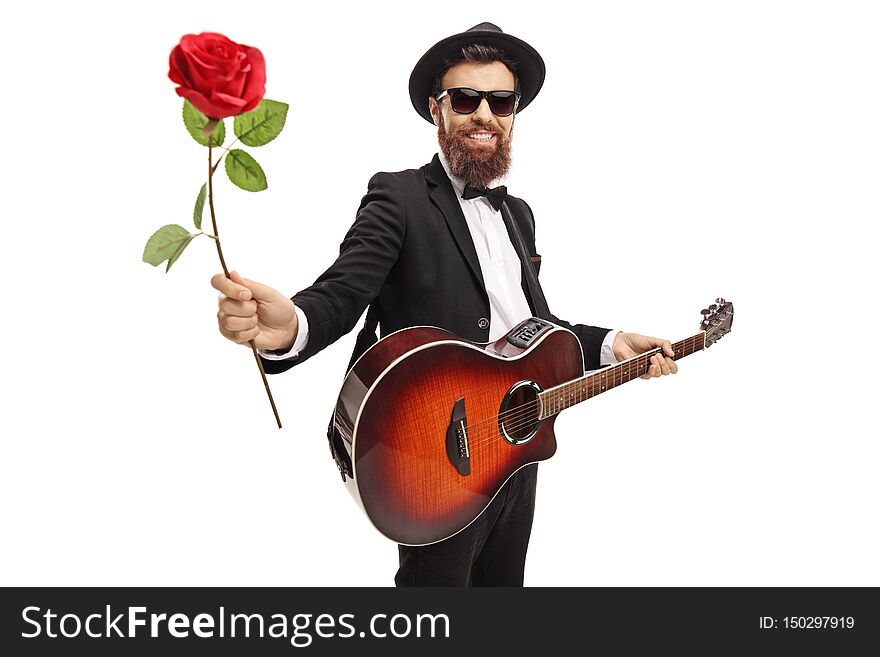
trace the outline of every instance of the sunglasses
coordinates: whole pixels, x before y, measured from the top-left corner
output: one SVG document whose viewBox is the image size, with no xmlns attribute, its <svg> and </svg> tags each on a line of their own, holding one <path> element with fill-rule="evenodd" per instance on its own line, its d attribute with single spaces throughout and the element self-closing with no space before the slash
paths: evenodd
<svg viewBox="0 0 880 657">
<path fill-rule="evenodd" d="M 449 97 L 452 110 L 459 114 L 470 114 L 476 111 L 484 98 L 487 100 L 491 112 L 497 116 L 509 116 L 514 112 L 521 96 L 520 92 L 499 90 L 493 91 L 480 91 L 465 87 L 444 89 L 434 97 L 438 102 L 445 96 Z"/>
</svg>

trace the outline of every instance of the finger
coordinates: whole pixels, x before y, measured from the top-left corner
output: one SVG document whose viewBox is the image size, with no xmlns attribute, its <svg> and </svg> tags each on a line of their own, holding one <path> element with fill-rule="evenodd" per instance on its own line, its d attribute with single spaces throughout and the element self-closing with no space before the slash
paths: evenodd
<svg viewBox="0 0 880 657">
<path fill-rule="evenodd" d="M 668 340 L 663 340 L 662 344 L 663 351 L 667 357 L 674 357 L 675 354 L 671 344 Z"/>
<path fill-rule="evenodd" d="M 645 375 L 643 375 L 639 378 L 649 379 L 659 376 L 659 370 L 655 360 L 655 356 L 652 356 L 649 360 L 649 367 Z"/>
<path fill-rule="evenodd" d="M 265 300 L 270 300 L 278 297 L 278 292 L 270 287 L 254 281 L 241 277 L 237 272 L 233 271 L 230 275 L 233 281 L 247 287 L 252 294 L 254 298 Z"/>
<path fill-rule="evenodd" d="M 239 317 L 249 317 L 255 315 L 257 311 L 257 305 L 255 301 L 240 301 L 232 299 L 222 295 L 218 304 L 221 311 L 227 315 Z"/>
<path fill-rule="evenodd" d="M 222 274 L 215 274 L 210 281 L 213 287 L 230 298 L 247 300 L 251 298 L 251 293 L 247 287 L 227 278 Z"/>
<path fill-rule="evenodd" d="M 657 365 L 660 371 L 660 375 L 666 375 L 670 374 L 670 368 L 667 359 L 660 354 L 655 356 Z"/>
<path fill-rule="evenodd" d="M 661 362 L 661 357 L 655 354 L 655 355 L 651 357 L 652 367 L 654 377 L 658 377 L 662 375 Z"/>
<path fill-rule="evenodd" d="M 223 315 L 220 319 L 222 325 L 231 332 L 235 332 L 244 331 L 255 328 L 258 324 L 258 320 L 256 316 L 246 317 L 239 317 Z"/>
<path fill-rule="evenodd" d="M 230 339 L 239 344 L 245 344 L 251 340 L 255 340 L 260 333 L 259 327 L 242 331 L 234 331 L 230 332 Z"/>
<path fill-rule="evenodd" d="M 226 328 L 218 312 L 218 325 L 221 335 L 226 338 L 235 342 L 233 333 Z"/>
<path fill-rule="evenodd" d="M 678 369 L 676 362 L 672 359 L 670 358 L 666 358 L 667 363 L 669 367 L 670 373 L 673 374 L 677 373 Z"/>
</svg>

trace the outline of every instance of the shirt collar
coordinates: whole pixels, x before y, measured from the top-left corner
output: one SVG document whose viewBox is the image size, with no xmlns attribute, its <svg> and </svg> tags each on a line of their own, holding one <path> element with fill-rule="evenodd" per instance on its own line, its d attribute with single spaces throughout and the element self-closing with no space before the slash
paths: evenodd
<svg viewBox="0 0 880 657">
<path fill-rule="evenodd" d="M 453 186 L 455 192 L 460 201 L 465 199 L 461 198 L 463 192 L 466 184 L 464 180 L 452 174 L 450 169 L 449 164 L 442 151 L 437 154 L 443 167 Z M 505 178 L 503 177 L 491 181 L 488 187 L 494 187 L 504 182 Z M 469 199 L 474 201 L 479 199 Z"/>
</svg>

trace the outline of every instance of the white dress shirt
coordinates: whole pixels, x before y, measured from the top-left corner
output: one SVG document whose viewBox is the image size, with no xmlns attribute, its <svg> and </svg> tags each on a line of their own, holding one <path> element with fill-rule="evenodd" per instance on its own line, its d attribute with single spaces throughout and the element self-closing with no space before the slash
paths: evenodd
<svg viewBox="0 0 880 657">
<path fill-rule="evenodd" d="M 439 159 L 452 185 L 461 207 L 475 247 L 490 305 L 489 342 L 494 341 L 502 337 L 520 322 L 532 316 L 522 285 L 522 275 L 521 262 L 509 237 L 500 211 L 495 210 L 487 198 L 462 199 L 465 181 L 452 175 L 447 161 L 441 151 Z M 304 313 L 296 306 L 296 311 L 299 324 L 297 336 L 290 350 L 282 354 L 259 351 L 262 356 L 271 360 L 279 360 L 295 356 L 306 347 L 308 336 L 308 322 Z M 617 363 L 611 347 L 618 331 L 610 331 L 604 339 L 600 354 L 600 365 L 607 365 Z M 489 188 L 502 184 L 503 178 L 490 182 Z"/>
</svg>

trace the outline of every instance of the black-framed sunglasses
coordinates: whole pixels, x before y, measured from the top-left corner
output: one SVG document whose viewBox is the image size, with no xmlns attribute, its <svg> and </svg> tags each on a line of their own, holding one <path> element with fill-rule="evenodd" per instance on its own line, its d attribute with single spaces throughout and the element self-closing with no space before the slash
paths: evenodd
<svg viewBox="0 0 880 657">
<path fill-rule="evenodd" d="M 484 98 L 486 98 L 491 112 L 497 116 L 509 116 L 514 112 L 521 96 L 520 92 L 503 90 L 485 91 L 480 91 L 465 87 L 444 89 L 435 95 L 435 100 L 439 101 L 445 96 L 449 97 L 452 110 L 459 114 L 469 114 L 475 112 Z"/>
</svg>

